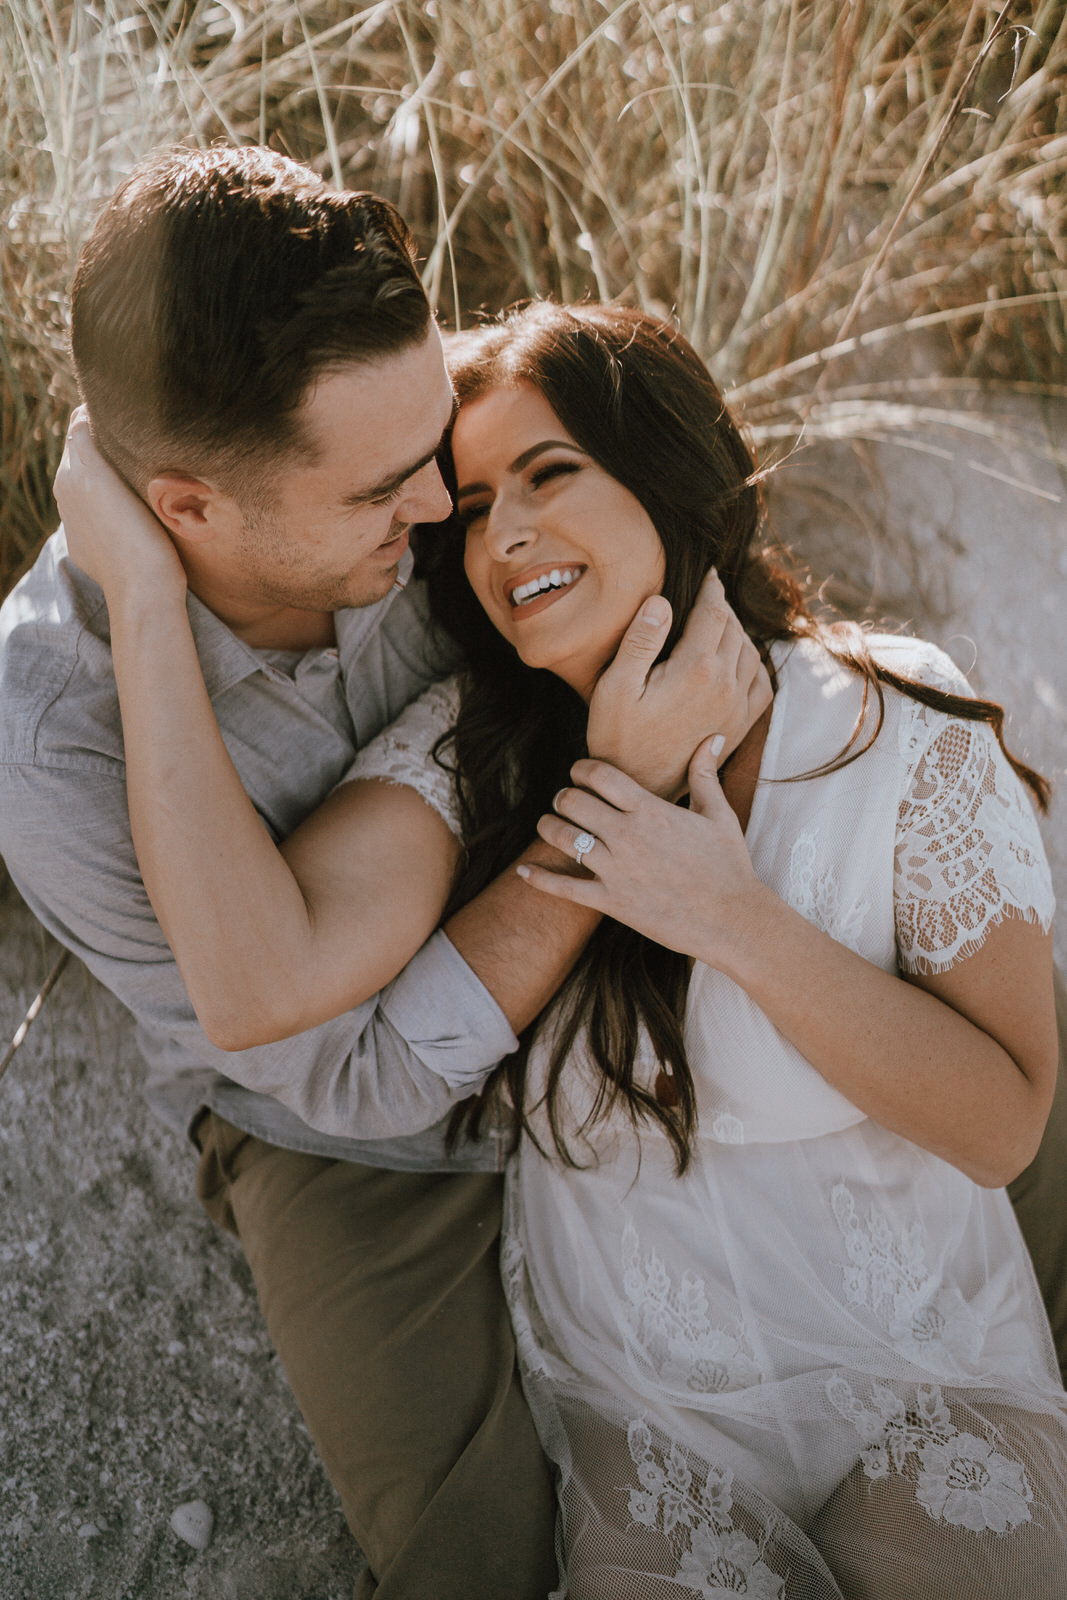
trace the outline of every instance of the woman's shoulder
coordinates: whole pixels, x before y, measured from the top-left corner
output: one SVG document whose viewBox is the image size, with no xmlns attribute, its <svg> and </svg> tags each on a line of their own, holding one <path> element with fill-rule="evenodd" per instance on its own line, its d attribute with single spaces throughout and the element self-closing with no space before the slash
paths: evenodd
<svg viewBox="0 0 1067 1600">
<path fill-rule="evenodd" d="M 341 782 L 379 780 L 415 789 L 442 817 L 453 832 L 459 836 L 461 829 L 453 773 L 448 764 L 451 742 L 445 738 L 454 727 L 460 704 L 459 677 L 453 676 L 432 685 L 406 707 L 397 719 L 360 750 Z M 444 743 L 443 761 L 436 758 L 442 739 Z"/>
<path fill-rule="evenodd" d="M 869 656 L 877 665 L 909 681 L 971 698 L 974 694 L 964 673 L 944 650 L 929 641 L 903 633 L 874 632 L 853 623 L 837 623 L 818 627 L 813 633 L 777 643 L 771 649 L 777 672 L 817 683 L 824 694 L 841 693 L 861 675 L 851 663 Z"/>
<path fill-rule="evenodd" d="M 881 768 L 888 759 L 906 774 L 926 744 L 952 719 L 950 712 L 928 704 L 883 679 L 875 691 L 864 665 L 874 665 L 906 683 L 961 697 L 974 698 L 965 675 L 942 649 L 926 640 L 903 634 L 874 632 L 854 624 L 834 624 L 771 646 L 778 687 L 775 716 L 779 727 L 768 769 L 773 765 L 778 776 L 836 766 L 841 755 L 852 748 L 870 751 L 872 759 L 861 764 L 864 773 L 874 780 L 873 766 Z M 862 778 L 861 771 L 853 770 L 852 779 Z"/>
<path fill-rule="evenodd" d="M 938 689 L 953 695 L 974 698 L 974 693 L 964 672 L 943 649 L 929 641 L 904 634 L 872 633 L 864 636 L 871 656 L 880 666 L 911 682 Z"/>
<path fill-rule="evenodd" d="M 461 694 L 460 678 L 457 673 L 430 685 L 401 715 L 411 723 L 428 725 L 435 724 L 439 733 L 454 726 L 459 713 Z"/>
</svg>

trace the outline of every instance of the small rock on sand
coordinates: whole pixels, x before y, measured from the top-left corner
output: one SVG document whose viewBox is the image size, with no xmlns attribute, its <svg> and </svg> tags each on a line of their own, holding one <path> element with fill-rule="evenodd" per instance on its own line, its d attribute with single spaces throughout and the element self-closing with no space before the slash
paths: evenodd
<svg viewBox="0 0 1067 1600">
<path fill-rule="evenodd" d="M 206 1549 L 211 1540 L 214 1523 L 214 1515 L 210 1507 L 202 1500 L 195 1500 L 178 1506 L 171 1515 L 170 1524 L 177 1536 L 192 1547 L 201 1550 Z"/>
</svg>

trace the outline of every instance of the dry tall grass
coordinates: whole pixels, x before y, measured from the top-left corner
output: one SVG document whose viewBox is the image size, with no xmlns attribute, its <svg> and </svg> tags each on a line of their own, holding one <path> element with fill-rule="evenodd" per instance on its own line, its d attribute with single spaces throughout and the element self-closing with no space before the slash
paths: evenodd
<svg viewBox="0 0 1067 1600">
<path fill-rule="evenodd" d="M 28 561 L 53 519 L 48 486 L 72 389 L 66 353 L 66 290 L 75 254 L 98 204 L 141 153 L 162 142 L 268 141 L 308 161 L 340 185 L 377 188 L 396 200 L 416 228 L 426 253 L 425 280 L 446 321 L 532 294 L 621 296 L 671 310 L 740 400 L 759 440 L 790 440 L 803 420 L 809 434 L 879 432 L 916 418 L 916 404 L 956 405 L 943 376 L 899 382 L 909 363 L 901 340 L 936 329 L 945 343 L 935 365 L 965 384 L 993 379 L 1053 389 L 1063 380 L 1067 294 L 1067 9 L 1061 0 L 999 6 L 976 0 L 550 0 L 384 0 L 358 8 L 337 0 L 8 0 L 0 12 L 0 240 L 0 588 Z M 857 347 L 875 351 L 896 384 L 882 388 L 850 359 Z"/>
</svg>

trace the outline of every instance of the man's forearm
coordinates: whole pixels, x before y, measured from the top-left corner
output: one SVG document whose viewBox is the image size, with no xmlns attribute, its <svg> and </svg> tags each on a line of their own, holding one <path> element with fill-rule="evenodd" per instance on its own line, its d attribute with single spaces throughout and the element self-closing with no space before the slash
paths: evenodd
<svg viewBox="0 0 1067 1600">
<path fill-rule="evenodd" d="M 599 922 L 599 915 L 584 907 L 551 899 L 528 886 L 511 867 L 450 919 L 444 929 L 455 948 L 496 1001 L 516 1033 L 528 1025 L 549 1002 L 574 965 Z M 557 851 L 537 839 L 519 859 L 555 870 L 565 870 L 568 861 Z"/>
</svg>

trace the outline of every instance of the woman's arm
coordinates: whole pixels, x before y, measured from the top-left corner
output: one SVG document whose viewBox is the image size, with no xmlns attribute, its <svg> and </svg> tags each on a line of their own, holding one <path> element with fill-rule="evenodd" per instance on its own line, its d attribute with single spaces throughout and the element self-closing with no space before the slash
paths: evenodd
<svg viewBox="0 0 1067 1600">
<path fill-rule="evenodd" d="M 114 667 L 122 714 L 131 827 L 145 885 L 205 1033 L 220 1049 L 239 1050 L 291 1035 L 354 1007 L 392 979 L 436 927 L 450 887 L 458 846 L 443 819 L 412 790 L 378 782 L 344 784 L 278 850 L 249 799 L 223 742 L 203 680 L 187 614 L 185 572 L 165 531 L 142 502 L 108 469 L 92 472 L 92 511 L 71 489 L 67 457 L 56 484 L 61 508 L 77 510 L 67 529 L 72 558 L 102 585 L 108 602 Z M 84 421 L 68 435 L 68 456 L 92 451 Z"/>
<path fill-rule="evenodd" d="M 543 817 L 539 830 L 546 841 L 572 854 L 576 829 L 585 829 L 598 840 L 585 861 L 595 878 L 560 877 L 535 867 L 522 873 L 537 888 L 595 909 L 715 968 L 737 983 L 824 1078 L 871 1118 L 962 1169 L 978 1183 L 998 1187 L 1013 1178 L 1034 1157 L 1048 1114 L 1055 1082 L 1057 1045 L 1052 997 L 1051 938 L 1026 920 L 1007 916 L 988 931 L 980 951 L 938 975 L 903 979 L 884 972 L 811 924 L 756 878 L 738 821 L 719 788 L 714 758 L 705 744 L 690 766 L 691 811 L 667 805 L 604 763 L 581 761 L 572 772 L 577 786 L 556 797 L 557 816 Z"/>
</svg>

